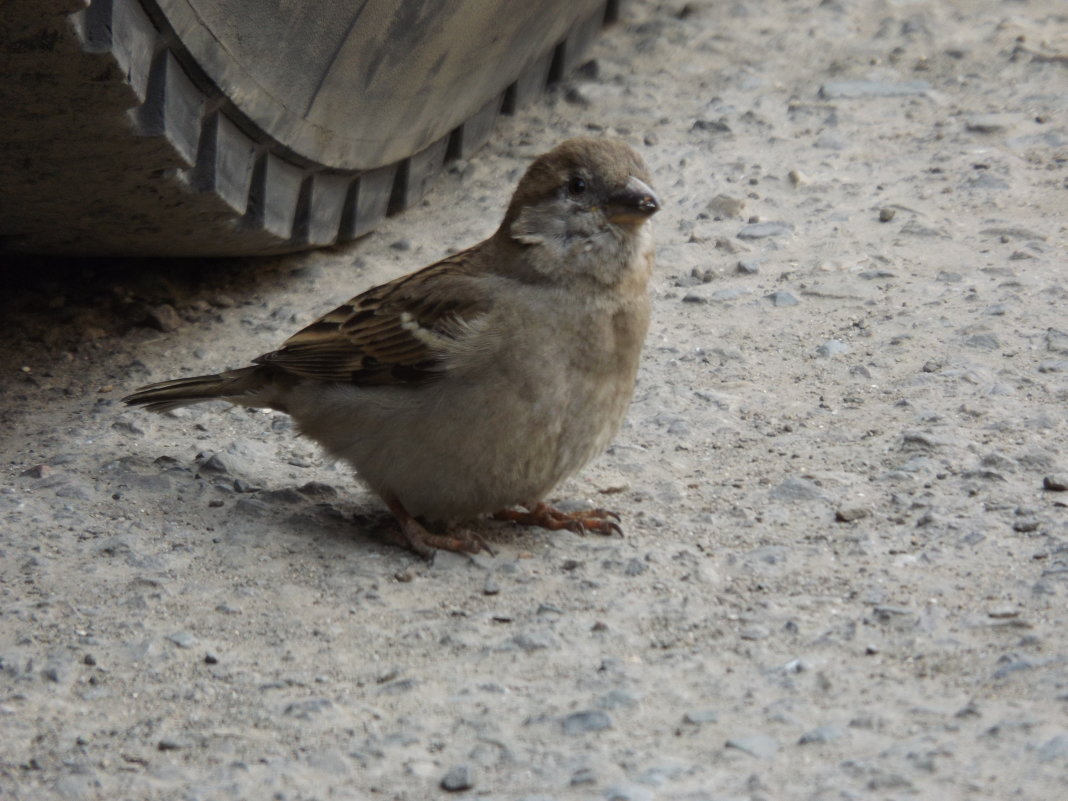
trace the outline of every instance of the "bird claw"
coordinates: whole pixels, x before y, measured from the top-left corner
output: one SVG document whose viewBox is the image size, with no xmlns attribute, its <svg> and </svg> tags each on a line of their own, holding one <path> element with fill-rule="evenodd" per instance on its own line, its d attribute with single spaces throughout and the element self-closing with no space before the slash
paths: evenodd
<svg viewBox="0 0 1068 801">
<path fill-rule="evenodd" d="M 476 531 L 463 529 L 442 535 L 431 533 L 404 509 L 402 505 L 394 499 L 387 499 L 387 503 L 400 525 L 400 530 L 389 533 L 391 540 L 400 546 L 408 548 L 428 561 L 433 561 L 435 555 L 438 550 L 446 550 L 460 553 L 477 554 L 484 551 L 491 556 L 497 555 L 483 537 Z"/>
<path fill-rule="evenodd" d="M 484 551 L 494 557 L 495 552 L 481 535 L 474 531 L 464 530 L 443 535 L 433 534 L 413 519 L 402 523 L 399 531 L 391 532 L 390 537 L 394 543 L 411 550 L 428 561 L 433 561 L 438 550 L 444 550 L 475 555 Z"/>
<path fill-rule="evenodd" d="M 511 521 L 521 525 L 537 526 L 551 530 L 566 530 L 582 535 L 590 532 L 607 536 L 618 535 L 623 537 L 623 530 L 619 523 L 620 518 L 617 513 L 603 509 L 584 510 L 572 513 L 564 512 L 545 503 L 539 503 L 527 507 L 527 512 L 516 509 L 506 509 L 493 514 L 493 519 Z"/>
</svg>

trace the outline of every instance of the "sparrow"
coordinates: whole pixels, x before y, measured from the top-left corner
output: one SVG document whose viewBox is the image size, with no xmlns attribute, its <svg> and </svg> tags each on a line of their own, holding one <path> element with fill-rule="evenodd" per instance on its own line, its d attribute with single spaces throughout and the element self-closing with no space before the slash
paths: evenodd
<svg viewBox="0 0 1068 801">
<path fill-rule="evenodd" d="M 497 231 L 485 241 L 416 271 L 363 292 L 291 336 L 281 347 L 236 370 L 150 384 L 125 397 L 123 402 L 158 412 L 212 400 L 288 413 L 300 432 L 346 463 L 382 499 L 400 525 L 392 540 L 429 559 L 437 549 L 474 553 L 493 550 L 468 523 L 485 516 L 556 530 L 622 534 L 618 515 L 600 508 L 566 514 L 544 501 L 553 488 L 604 450 L 618 431 L 630 403 L 650 314 L 648 285 L 655 261 L 649 219 L 661 206 L 641 157 L 624 142 L 609 138 L 570 138 L 532 162 L 519 182 Z"/>
</svg>

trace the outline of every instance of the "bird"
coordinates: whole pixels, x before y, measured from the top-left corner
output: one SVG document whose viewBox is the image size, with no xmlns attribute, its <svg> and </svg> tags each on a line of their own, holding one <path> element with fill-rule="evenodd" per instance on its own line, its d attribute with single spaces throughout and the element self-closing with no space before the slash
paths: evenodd
<svg viewBox="0 0 1068 801">
<path fill-rule="evenodd" d="M 607 137 L 570 138 L 532 161 L 519 181 L 499 227 L 488 239 L 418 270 L 366 290 L 295 333 L 277 349 L 253 359 L 249 367 L 149 384 L 122 399 L 157 413 L 210 400 L 288 413 L 301 434 L 317 442 L 332 457 L 347 464 L 390 510 L 400 529 L 385 533 L 391 541 L 429 559 L 439 550 L 494 553 L 476 526 L 485 517 L 555 530 L 623 535 L 618 515 L 605 509 L 563 512 L 545 501 L 551 490 L 606 449 L 622 424 L 633 395 L 642 348 L 650 322 L 649 283 L 655 259 L 649 220 L 662 206 L 641 156 L 623 140 Z"/>
</svg>

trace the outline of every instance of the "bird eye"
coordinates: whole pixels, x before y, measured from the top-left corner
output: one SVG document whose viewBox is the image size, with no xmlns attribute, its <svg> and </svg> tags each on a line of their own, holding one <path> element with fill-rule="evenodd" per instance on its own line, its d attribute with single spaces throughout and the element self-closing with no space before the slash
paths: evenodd
<svg viewBox="0 0 1068 801">
<path fill-rule="evenodd" d="M 579 175 L 571 176 L 568 186 L 569 193 L 573 195 L 579 195 L 586 191 L 587 185 L 585 179 Z"/>
</svg>

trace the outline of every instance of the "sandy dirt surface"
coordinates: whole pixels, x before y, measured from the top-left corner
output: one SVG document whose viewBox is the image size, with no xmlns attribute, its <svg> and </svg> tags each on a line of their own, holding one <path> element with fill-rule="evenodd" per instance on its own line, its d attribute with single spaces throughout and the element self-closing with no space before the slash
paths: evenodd
<svg viewBox="0 0 1068 801">
<path fill-rule="evenodd" d="M 353 247 L 268 261 L 65 265 L 24 274 L 3 302 L 0 525 L 0 797 L 14 799 L 599 799 L 626 800 L 1058 799 L 1068 785 L 1068 183 L 1068 8 L 1058 0 L 756 2 L 634 2 L 592 52 L 596 65 L 516 117 L 502 120 L 489 146 L 442 177 L 426 200 Z M 659 249 L 653 323 L 629 420 L 610 451 L 556 493 L 560 502 L 611 506 L 621 514 L 627 537 L 616 540 L 486 524 L 496 558 L 442 554 L 430 565 L 376 537 L 391 521 L 379 503 L 276 414 L 205 405 L 162 417 L 123 408 L 117 399 L 141 383 L 242 365 L 350 295 L 489 235 L 528 160 L 571 134 L 621 135 L 647 157 L 666 208 L 654 221 Z"/>
</svg>

